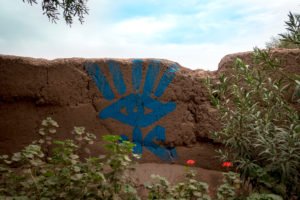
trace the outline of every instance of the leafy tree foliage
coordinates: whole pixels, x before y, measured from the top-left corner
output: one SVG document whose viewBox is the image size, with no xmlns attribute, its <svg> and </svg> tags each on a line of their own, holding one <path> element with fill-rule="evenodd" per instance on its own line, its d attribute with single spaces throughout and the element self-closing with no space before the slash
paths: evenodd
<svg viewBox="0 0 300 200">
<path fill-rule="evenodd" d="M 73 17 L 77 17 L 81 24 L 82 23 L 84 22 L 84 16 L 88 14 L 87 1 L 89 0 L 42 0 L 42 3 L 41 1 L 42 6 L 43 14 L 47 16 L 51 22 L 56 23 L 59 19 L 59 15 L 62 14 L 65 21 L 70 26 L 73 22 Z M 27 2 L 31 5 L 35 4 L 39 4 L 37 0 L 23 0 L 23 2 Z"/>
<path fill-rule="evenodd" d="M 292 14 L 291 12 L 288 14 L 289 20 L 285 22 L 285 23 L 287 27 L 288 32 L 284 34 L 279 34 L 282 38 L 283 41 L 291 42 L 295 44 L 300 45 L 300 15 L 298 14 Z"/>
<path fill-rule="evenodd" d="M 267 48 L 300 48 L 300 15 L 298 14 L 294 14 L 290 12 L 288 15 L 289 20 L 285 22 L 286 26 L 287 33 L 279 34 L 279 37 L 272 37 L 270 42 L 267 42 L 266 45 Z"/>
</svg>

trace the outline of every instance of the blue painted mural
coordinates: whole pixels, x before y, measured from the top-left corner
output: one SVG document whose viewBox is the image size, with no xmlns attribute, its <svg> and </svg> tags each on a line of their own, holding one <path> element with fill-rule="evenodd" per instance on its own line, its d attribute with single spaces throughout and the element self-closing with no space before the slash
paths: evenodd
<svg viewBox="0 0 300 200">
<path fill-rule="evenodd" d="M 110 118 L 133 127 L 132 142 L 136 144 L 134 149 L 134 153 L 142 154 L 144 147 L 163 160 L 169 161 L 177 157 L 175 148 L 169 148 L 158 145 L 156 142 L 165 142 L 165 128 L 161 126 L 157 125 L 143 138 L 141 128 L 149 126 L 175 110 L 176 106 L 175 102 L 167 102 L 165 103 L 158 100 L 163 94 L 175 76 L 175 74 L 179 67 L 176 63 L 171 64 L 164 73 L 158 83 L 157 87 L 155 89 L 155 83 L 161 68 L 161 63 L 157 60 L 152 60 L 148 65 L 143 88 L 141 88 L 142 78 L 143 60 L 136 59 L 132 61 L 132 79 L 133 91 L 125 96 L 115 100 L 115 96 L 104 74 L 96 63 L 89 63 L 85 64 L 85 68 L 89 75 L 94 81 L 98 89 L 106 100 L 112 101 L 112 103 L 99 112 L 99 119 L 106 119 Z M 125 95 L 127 89 L 120 67 L 119 63 L 113 60 L 108 60 L 107 63 L 113 82 L 117 91 L 121 95 Z M 126 135 L 122 135 L 123 140 L 130 140 Z M 152 111 L 146 114 L 146 109 Z"/>
</svg>

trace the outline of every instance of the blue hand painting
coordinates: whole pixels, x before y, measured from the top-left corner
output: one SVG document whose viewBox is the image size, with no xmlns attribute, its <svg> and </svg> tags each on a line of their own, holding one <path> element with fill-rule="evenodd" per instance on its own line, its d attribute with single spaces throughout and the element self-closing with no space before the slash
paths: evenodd
<svg viewBox="0 0 300 200">
<path fill-rule="evenodd" d="M 149 63 L 143 89 L 141 88 L 142 78 L 142 72 L 143 60 L 132 60 L 132 83 L 134 91 L 126 96 L 119 99 L 102 110 L 99 114 L 99 119 L 106 119 L 111 118 L 133 127 L 132 141 L 136 144 L 133 152 L 141 154 L 143 151 L 143 146 L 160 158 L 164 160 L 170 160 L 176 157 L 176 150 L 173 148 L 166 148 L 158 145 L 156 142 L 165 142 L 165 129 L 161 126 L 156 126 L 143 138 L 141 128 L 146 127 L 159 120 L 171 112 L 175 110 L 176 106 L 174 102 L 163 103 L 156 99 L 161 97 L 175 76 L 175 72 L 180 68 L 175 63 L 169 66 L 167 70 L 163 75 L 156 88 L 154 88 L 155 82 L 160 70 L 161 63 L 157 60 L 154 60 Z M 111 101 L 115 99 L 115 96 L 105 76 L 98 65 L 95 63 L 87 63 L 85 67 L 89 75 L 95 82 L 97 87 L 104 97 L 106 99 Z M 124 95 L 127 91 L 119 63 L 110 59 L 107 63 L 115 86 L 119 94 Z M 123 135 L 122 138 L 128 141 L 128 137 Z M 151 113 L 146 113 L 146 109 L 151 110 Z"/>
</svg>

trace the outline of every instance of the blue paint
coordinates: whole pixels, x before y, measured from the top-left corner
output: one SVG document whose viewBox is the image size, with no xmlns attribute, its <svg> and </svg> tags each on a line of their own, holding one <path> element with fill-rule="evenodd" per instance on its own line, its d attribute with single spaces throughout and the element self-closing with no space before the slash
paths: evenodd
<svg viewBox="0 0 300 200">
<path fill-rule="evenodd" d="M 132 70 L 132 79 L 133 87 L 136 93 L 137 92 L 138 92 L 140 88 L 142 80 L 142 71 L 143 61 L 138 59 L 134 60 L 133 59 Z"/>
<path fill-rule="evenodd" d="M 157 126 L 149 132 L 145 138 L 145 142 L 144 145 L 149 146 L 159 146 L 155 143 L 154 139 L 155 140 L 159 142 L 164 142 L 166 138 L 165 137 L 165 128 L 164 128 L 160 126 Z"/>
<path fill-rule="evenodd" d="M 137 128 L 134 128 L 133 132 L 132 141 L 136 146 L 134 147 L 133 152 L 137 154 L 142 154 L 143 150 L 143 147 L 141 146 L 145 145 L 143 143 L 143 138 L 142 133 L 140 129 L 136 127 Z"/>
<path fill-rule="evenodd" d="M 144 89 L 143 94 L 146 95 L 150 95 L 153 89 L 155 81 L 159 73 L 160 66 L 160 62 L 156 60 L 150 62 L 147 73 L 145 81 Z"/>
<path fill-rule="evenodd" d="M 115 97 L 112 91 L 112 90 L 109 85 L 107 80 L 97 64 L 95 63 L 87 63 L 86 65 L 85 63 L 85 68 L 90 76 L 92 77 L 95 82 L 97 87 L 104 97 L 105 99 L 109 100 L 113 100 Z"/>
<path fill-rule="evenodd" d="M 164 92 L 175 76 L 175 73 L 179 68 L 177 64 L 173 64 L 163 75 L 159 83 L 155 93 L 155 96 L 160 97 L 161 97 Z"/>
<path fill-rule="evenodd" d="M 136 145 L 132 151 L 136 154 L 142 154 L 143 152 L 143 146 L 151 152 L 156 155 L 161 159 L 165 161 L 171 161 L 177 158 L 176 148 L 167 148 L 159 146 L 156 142 L 165 142 L 166 138 L 165 137 L 165 128 L 164 128 L 160 126 L 155 126 L 155 128 L 150 131 L 143 140 L 141 131 L 139 128 L 135 128 L 133 132 L 133 137 L 132 141 Z M 123 140 L 127 141 L 129 140 L 127 136 L 123 135 L 121 136 Z"/>
<path fill-rule="evenodd" d="M 170 67 L 169 67 L 167 71 L 171 73 L 174 73 L 178 71 L 180 67 L 179 66 L 177 63 L 172 64 Z"/>
<path fill-rule="evenodd" d="M 134 94 L 131 94 L 122 98 L 116 102 L 103 109 L 99 114 L 99 117 L 102 119 L 112 118 L 129 125 L 135 127 L 146 127 L 152 124 L 168 114 L 169 113 L 175 110 L 176 106 L 175 102 L 161 103 L 161 102 L 151 98 L 151 97 Z M 145 107 L 151 110 L 152 112 L 145 114 Z M 121 112 L 125 107 L 127 114 Z"/>
<path fill-rule="evenodd" d="M 163 75 L 158 85 L 154 94 L 156 97 L 152 99 L 151 95 L 154 89 L 155 82 L 160 70 L 160 62 L 156 60 L 150 62 L 147 70 L 143 92 L 141 92 L 143 61 L 138 59 L 132 61 L 132 77 L 133 93 L 119 99 L 103 109 L 99 114 L 99 119 L 115 119 L 122 123 L 129 125 L 133 127 L 132 140 L 136 145 L 134 148 L 134 153 L 142 154 L 143 150 L 143 146 L 160 158 L 168 161 L 172 160 L 177 156 L 175 148 L 168 148 L 157 145 L 157 142 L 165 142 L 165 129 L 161 126 L 155 126 L 144 138 L 140 129 L 151 125 L 176 109 L 176 104 L 173 102 L 169 102 L 163 103 L 155 98 L 162 96 L 165 91 L 175 76 L 175 73 L 179 68 L 177 64 L 170 65 Z M 86 67 L 88 74 L 92 77 L 100 91 L 106 99 L 111 100 L 115 97 L 105 77 L 97 64 L 87 64 Z M 108 64 L 111 75 L 118 93 L 122 95 L 126 92 L 126 88 L 119 64 L 117 62 L 110 60 Z M 128 136 L 122 135 L 122 140 L 128 140 Z M 146 108 L 152 112 L 145 113 Z"/>
<path fill-rule="evenodd" d="M 121 135 L 121 140 L 128 141 L 129 141 L 129 140 L 128 136 L 124 135 Z"/>
<path fill-rule="evenodd" d="M 117 89 L 119 94 L 123 95 L 126 91 L 126 86 L 124 82 L 122 74 L 120 68 L 119 63 L 115 62 L 117 61 L 109 60 L 108 63 L 109 68 L 113 78 L 114 84 L 116 88 Z"/>
</svg>

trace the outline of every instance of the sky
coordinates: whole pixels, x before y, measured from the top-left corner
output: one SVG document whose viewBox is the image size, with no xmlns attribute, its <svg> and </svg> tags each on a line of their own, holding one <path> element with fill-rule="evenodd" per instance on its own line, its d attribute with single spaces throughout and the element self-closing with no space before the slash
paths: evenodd
<svg viewBox="0 0 300 200">
<path fill-rule="evenodd" d="M 175 61 L 185 67 L 193 69 L 216 70 L 221 59 L 225 55 L 237 52 L 250 51 L 255 47 L 264 48 L 266 42 L 270 41 L 271 37 L 285 32 L 284 20 L 286 22 L 288 12 L 300 13 L 300 0 L 92 0 L 88 0 L 89 14 L 85 18 L 85 23 L 81 25 L 77 20 L 70 28 L 62 19 L 53 25 L 43 13 L 40 4 L 31 6 L 21 0 L 0 0 L 0 54 L 13 55 L 51 59 L 73 57 L 96 58 L 160 58 Z"/>
</svg>

